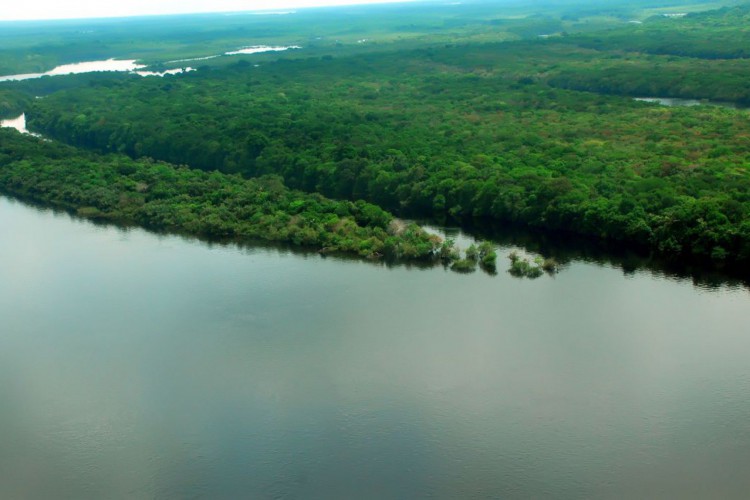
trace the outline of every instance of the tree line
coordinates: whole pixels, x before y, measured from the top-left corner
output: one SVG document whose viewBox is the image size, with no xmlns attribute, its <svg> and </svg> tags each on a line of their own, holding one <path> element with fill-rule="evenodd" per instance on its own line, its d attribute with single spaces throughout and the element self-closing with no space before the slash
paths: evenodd
<svg viewBox="0 0 750 500">
<path fill-rule="evenodd" d="M 205 67 L 195 73 L 162 79 L 121 79 L 58 92 L 33 103 L 28 115 L 32 128 L 63 141 L 104 152 L 121 152 L 135 158 L 150 157 L 207 171 L 216 170 L 249 178 L 271 174 L 281 176 L 288 186 L 342 200 L 366 200 L 401 215 L 491 219 L 627 242 L 670 256 L 745 262 L 750 256 L 748 173 L 750 126 L 745 112 L 708 107 L 669 109 L 621 98 L 551 87 L 545 78 L 580 67 L 591 51 L 567 52 L 565 44 L 523 43 L 514 44 L 454 45 L 397 53 L 368 54 L 354 58 L 283 59 L 257 67 L 242 61 L 224 68 Z"/>
<path fill-rule="evenodd" d="M 363 202 L 334 201 L 317 194 L 308 194 L 286 188 L 279 176 L 267 176 L 251 179 L 214 172 L 210 173 L 144 158 L 136 160 L 118 154 L 100 155 L 50 141 L 22 135 L 14 130 L 0 129 L 0 191 L 56 207 L 71 210 L 83 217 L 126 224 L 137 224 L 148 228 L 223 240 L 244 241 L 263 240 L 286 243 L 327 253 L 354 254 L 365 258 L 436 261 L 442 241 L 415 225 L 398 224 L 391 215 L 374 205 Z"/>
</svg>

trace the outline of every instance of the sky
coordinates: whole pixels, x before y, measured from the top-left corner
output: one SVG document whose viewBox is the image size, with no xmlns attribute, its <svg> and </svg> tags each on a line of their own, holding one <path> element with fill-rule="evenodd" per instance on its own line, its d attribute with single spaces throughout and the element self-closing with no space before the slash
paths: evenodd
<svg viewBox="0 0 750 500">
<path fill-rule="evenodd" d="M 339 5 L 358 4 L 385 3 L 404 0 L 284 0 L 274 1 L 252 0 L 85 0 L 0 0 L 0 20 L 62 19 L 100 17 L 117 17 L 139 15 L 150 15 L 209 12 L 230 12 L 256 10 L 281 11 L 298 8 Z"/>
</svg>

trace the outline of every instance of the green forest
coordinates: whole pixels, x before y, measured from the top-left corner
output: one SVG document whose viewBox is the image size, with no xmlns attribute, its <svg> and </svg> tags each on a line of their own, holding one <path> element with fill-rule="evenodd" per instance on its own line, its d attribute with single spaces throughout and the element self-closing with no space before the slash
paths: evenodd
<svg viewBox="0 0 750 500">
<path fill-rule="evenodd" d="M 30 129 L 54 141 L 46 142 L 2 132 L 0 184 L 3 191 L 78 210 L 85 215 L 196 234 L 284 241 L 370 257 L 384 255 L 410 259 L 441 255 L 440 243 L 416 228 L 393 230 L 393 217 L 450 220 L 464 227 L 487 221 L 624 243 L 669 259 L 698 261 L 742 270 L 750 263 L 750 125 L 747 46 L 748 5 L 702 10 L 691 4 L 674 16 L 633 4 L 597 10 L 588 5 L 558 3 L 546 12 L 500 17 L 494 4 L 478 3 L 460 15 L 437 9 L 423 19 L 412 6 L 413 24 L 396 26 L 397 11 L 383 10 L 381 26 L 367 16 L 351 14 L 356 34 L 332 31 L 310 45 L 309 25 L 256 28 L 269 43 L 302 44 L 302 49 L 276 53 L 215 58 L 196 62 L 197 71 L 160 78 L 105 73 L 0 83 L 0 113 L 7 117 L 25 110 Z M 175 54 L 203 56 L 196 45 L 186 45 L 143 60 L 164 68 Z M 673 107 L 639 101 L 633 97 L 698 99 L 704 105 Z M 205 31 L 210 51 L 228 43 L 226 27 Z M 314 26 L 335 31 L 331 19 Z M 146 58 L 140 46 L 128 55 Z M 122 42 L 114 34 L 108 48 Z M 672 14 L 680 5 L 664 5 Z M 374 43 L 356 43 L 367 35 Z"/>
<path fill-rule="evenodd" d="M 134 160 L 122 155 L 101 155 L 0 129 L 0 185 L 5 191 L 20 197 L 52 206 L 72 210 L 79 216 L 124 224 L 138 224 L 148 228 L 204 237 L 249 242 L 256 240 L 278 241 L 330 253 L 348 253 L 370 258 L 383 257 L 410 260 L 430 260 L 439 248 L 440 241 L 415 225 L 401 226 L 395 222 L 393 216 L 374 205 L 363 202 L 334 201 L 315 194 L 306 194 L 289 190 L 277 175 L 246 180 L 236 176 L 205 172 L 146 159 Z"/>
</svg>

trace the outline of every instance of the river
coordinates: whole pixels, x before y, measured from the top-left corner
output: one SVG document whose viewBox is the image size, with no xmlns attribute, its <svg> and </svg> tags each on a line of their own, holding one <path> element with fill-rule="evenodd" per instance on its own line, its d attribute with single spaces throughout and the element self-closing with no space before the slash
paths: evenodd
<svg viewBox="0 0 750 500">
<path fill-rule="evenodd" d="M 105 60 L 80 62 L 58 66 L 44 73 L 35 73 L 8 75 L 0 76 L 0 82 L 13 81 L 20 81 L 39 78 L 46 76 L 56 76 L 97 72 L 127 72 L 143 76 L 160 76 L 173 75 L 195 71 L 195 69 L 190 67 L 169 69 L 162 71 L 145 71 L 146 65 L 137 64 L 135 59 L 121 60 L 112 58 Z M 201 57 L 166 61 L 167 64 L 207 60 L 225 56 L 258 54 L 268 52 L 278 52 L 303 48 L 295 45 L 289 46 L 276 46 L 254 45 L 216 55 L 212 55 Z"/>
<path fill-rule="evenodd" d="M 0 400 L 0 498 L 424 498 L 745 498 L 750 488 L 746 459 L 750 456 L 750 295 L 746 288 L 722 286 L 710 290 L 648 272 L 625 273 L 612 266 L 573 261 L 559 275 L 532 280 L 514 279 L 502 271 L 496 276 L 333 259 L 270 248 L 240 248 L 90 223 L 0 197 Z"/>
<path fill-rule="evenodd" d="M 0 127 L 4 127 L 13 128 L 23 134 L 28 134 L 40 137 L 40 134 L 31 133 L 26 127 L 26 120 L 25 113 L 24 113 L 14 118 L 4 120 L 0 120 Z"/>
</svg>

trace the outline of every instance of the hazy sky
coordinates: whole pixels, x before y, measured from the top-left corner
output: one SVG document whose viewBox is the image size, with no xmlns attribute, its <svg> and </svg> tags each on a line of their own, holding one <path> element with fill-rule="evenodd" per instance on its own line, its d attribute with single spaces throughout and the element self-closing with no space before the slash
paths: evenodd
<svg viewBox="0 0 750 500">
<path fill-rule="evenodd" d="M 382 3 L 405 0 L 284 0 L 274 1 L 250 0 L 72 0 L 0 0 L 0 20 L 56 19 L 90 17 L 108 17 L 178 13 L 211 12 L 258 10 L 282 10 L 315 6 L 375 3 Z"/>
</svg>

